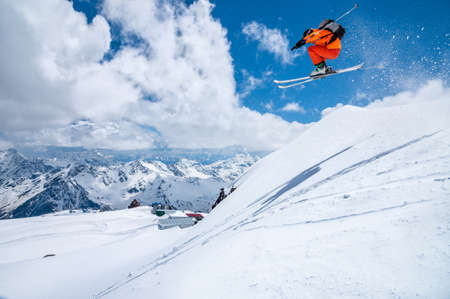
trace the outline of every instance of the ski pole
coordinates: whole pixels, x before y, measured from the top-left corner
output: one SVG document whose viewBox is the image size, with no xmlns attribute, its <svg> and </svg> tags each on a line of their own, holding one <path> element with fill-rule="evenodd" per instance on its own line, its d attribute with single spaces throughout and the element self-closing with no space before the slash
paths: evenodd
<svg viewBox="0 0 450 299">
<path fill-rule="evenodd" d="M 335 20 L 336 22 L 353 11 L 355 9 L 359 6 L 358 5 L 356 2 L 355 5 L 352 7 L 354 8 L 352 8 L 341 16 Z"/>
<path fill-rule="evenodd" d="M 352 12 L 352 11 L 358 7 L 358 5 L 356 2 L 355 5 L 349 10 L 342 15 L 334 21 L 336 22 L 341 19 L 345 16 Z M 322 29 L 318 31 L 313 35 L 309 38 L 308 37 L 308 41 L 310 39 L 321 32 L 322 31 L 325 29 Z"/>
</svg>

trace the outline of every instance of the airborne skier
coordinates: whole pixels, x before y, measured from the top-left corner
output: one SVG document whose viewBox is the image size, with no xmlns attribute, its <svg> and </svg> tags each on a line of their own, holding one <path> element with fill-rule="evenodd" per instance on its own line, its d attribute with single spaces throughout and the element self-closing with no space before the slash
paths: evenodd
<svg viewBox="0 0 450 299">
<path fill-rule="evenodd" d="M 307 43 L 314 44 L 308 48 L 308 52 L 313 63 L 316 67 L 309 76 L 285 80 L 273 80 L 282 89 L 297 86 L 333 75 L 358 70 L 363 66 L 363 63 L 348 68 L 335 70 L 326 65 L 326 59 L 335 59 L 339 56 L 341 49 L 341 39 L 345 33 L 345 29 L 341 25 L 336 22 L 357 8 L 359 4 L 355 4 L 351 9 L 335 20 L 326 19 L 320 23 L 317 29 L 308 29 L 305 31 L 301 40 L 297 42 L 295 46 L 291 48 L 292 51 L 301 47 Z"/>
<path fill-rule="evenodd" d="M 345 33 L 345 29 L 333 20 L 326 19 L 320 23 L 317 29 L 306 29 L 301 40 L 297 42 L 295 46 L 291 49 L 292 51 L 299 48 L 307 43 L 314 44 L 308 48 L 308 53 L 313 63 L 316 67 L 310 75 L 312 77 L 336 72 L 330 67 L 326 65 L 326 59 L 335 59 L 339 56 L 341 49 L 341 39 Z"/>
</svg>

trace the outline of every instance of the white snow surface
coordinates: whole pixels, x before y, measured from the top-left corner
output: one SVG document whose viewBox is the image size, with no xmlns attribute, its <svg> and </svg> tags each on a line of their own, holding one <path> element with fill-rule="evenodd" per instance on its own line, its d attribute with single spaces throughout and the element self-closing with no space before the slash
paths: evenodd
<svg viewBox="0 0 450 299">
<path fill-rule="evenodd" d="M 385 107 L 360 108 L 345 106 L 329 113 L 290 144 L 260 160 L 236 182 L 237 189 L 222 202 L 203 220 L 191 228 L 157 231 L 155 218 L 146 207 L 128 210 L 101 213 L 52 216 L 0 221 L 0 297 L 11 298 L 450 298 L 450 103 L 448 99 Z M 55 257 L 41 258 L 52 252 Z"/>
</svg>

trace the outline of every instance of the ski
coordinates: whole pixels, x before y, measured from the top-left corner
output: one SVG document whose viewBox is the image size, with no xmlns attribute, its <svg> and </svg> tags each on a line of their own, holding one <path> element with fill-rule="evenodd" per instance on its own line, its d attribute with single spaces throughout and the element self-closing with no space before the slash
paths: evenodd
<svg viewBox="0 0 450 299">
<path fill-rule="evenodd" d="M 313 81 L 317 79 L 320 79 L 318 78 L 311 78 L 308 80 L 306 80 L 299 82 L 288 85 L 278 85 L 278 88 L 283 89 L 293 87 L 299 85 L 300 85 Z"/>
<path fill-rule="evenodd" d="M 282 84 L 294 82 L 304 80 L 310 79 L 311 77 L 309 76 L 305 76 L 307 77 L 293 78 L 295 79 L 285 80 L 274 80 L 273 79 L 274 83 L 278 84 Z"/>
<path fill-rule="evenodd" d="M 315 80 L 324 78 L 330 76 L 334 75 L 351 71 L 354 71 L 359 69 L 363 66 L 363 62 L 361 64 L 351 67 L 344 69 L 337 70 L 333 73 L 328 74 L 320 75 L 313 77 L 307 76 L 309 77 L 304 77 L 303 82 L 300 78 L 296 80 L 294 79 L 293 80 L 295 80 L 290 82 L 302 81 L 293 84 L 285 85 L 279 85 L 278 87 L 282 89 L 287 88 L 288 88 L 314 81 Z"/>
</svg>

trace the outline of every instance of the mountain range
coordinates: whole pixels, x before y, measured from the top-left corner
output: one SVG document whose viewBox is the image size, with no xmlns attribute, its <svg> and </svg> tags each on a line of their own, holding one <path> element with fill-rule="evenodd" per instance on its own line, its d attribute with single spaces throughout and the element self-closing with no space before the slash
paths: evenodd
<svg viewBox="0 0 450 299">
<path fill-rule="evenodd" d="M 186 209 L 205 212 L 209 210 L 217 197 L 220 188 L 229 188 L 231 183 L 257 161 L 258 156 L 247 154 L 238 154 L 233 157 L 208 164 L 203 164 L 189 159 L 180 159 L 174 163 L 165 163 L 154 160 L 139 160 L 124 162 L 105 157 L 100 153 L 85 151 L 83 155 L 75 154 L 54 157 L 36 158 L 26 158 L 15 149 L 0 151 L 0 219 L 35 216 L 64 210 L 79 209 L 105 210 L 126 208 L 133 199 L 137 199 L 141 204 L 149 205 L 153 202 L 161 202 L 179 209 Z"/>
</svg>

